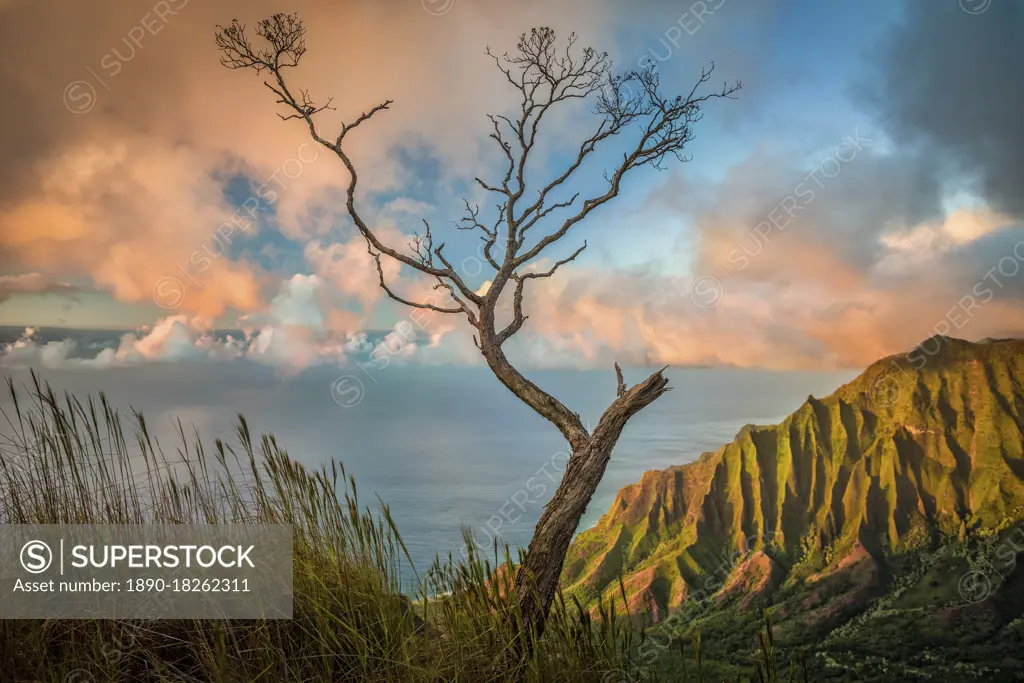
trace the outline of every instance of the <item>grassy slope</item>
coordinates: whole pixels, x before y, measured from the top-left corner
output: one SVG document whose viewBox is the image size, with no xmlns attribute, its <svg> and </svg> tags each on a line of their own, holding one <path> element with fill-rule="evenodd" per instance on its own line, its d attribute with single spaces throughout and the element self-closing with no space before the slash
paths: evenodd
<svg viewBox="0 0 1024 683">
<path fill-rule="evenodd" d="M 291 524 L 293 529 L 294 618 L 286 620 L 0 620 L 0 682 L 111 681 L 116 683 L 206 681 L 221 683 L 351 681 L 355 682 L 522 681 L 581 683 L 602 680 L 607 672 L 629 668 L 634 632 L 612 618 L 595 620 L 560 599 L 551 613 L 543 639 L 522 658 L 514 656 L 523 634 L 514 600 L 508 599 L 511 574 L 498 572 L 469 545 L 466 562 L 439 559 L 421 575 L 414 602 L 401 593 L 404 546 L 385 505 L 376 512 L 360 504 L 353 481 L 336 460 L 310 471 L 291 459 L 270 434 L 257 439 L 241 417 L 235 439 L 204 444 L 181 425 L 180 442 L 165 449 L 151 434 L 142 413 L 121 414 L 103 398 L 60 396 L 43 384 L 20 388 L 8 381 L 14 409 L 0 409 L 0 524 L 141 524 L 154 523 Z"/>
<path fill-rule="evenodd" d="M 995 541 L 1024 511 L 1024 342 L 1013 340 L 976 344 L 946 338 L 929 341 L 925 352 L 884 358 L 824 400 L 810 398 L 778 426 L 744 428 L 731 443 L 689 465 L 644 474 L 642 481 L 621 490 L 612 506 L 595 527 L 582 533 L 571 547 L 562 580 L 568 591 L 585 602 L 613 598 L 622 571 L 631 612 L 659 622 L 674 612 L 686 614 L 686 629 L 698 625 L 718 643 L 750 642 L 735 618 L 772 604 L 782 640 L 820 646 L 841 678 L 845 655 L 867 639 L 874 647 L 858 653 L 858 662 L 885 655 L 886 645 L 951 641 L 961 627 L 988 634 L 986 643 L 1018 640 L 1017 613 L 995 610 L 994 603 L 1016 604 L 1017 578 L 1005 571 L 990 579 L 998 598 L 966 605 L 959 588 L 960 578 L 987 553 L 999 551 Z M 870 616 L 881 609 L 886 623 L 903 624 L 903 629 L 880 628 Z M 919 648 L 910 653 L 888 653 L 898 659 L 921 659 Z M 963 640 L 980 652 L 979 658 L 991 663 L 992 654 Z"/>
</svg>

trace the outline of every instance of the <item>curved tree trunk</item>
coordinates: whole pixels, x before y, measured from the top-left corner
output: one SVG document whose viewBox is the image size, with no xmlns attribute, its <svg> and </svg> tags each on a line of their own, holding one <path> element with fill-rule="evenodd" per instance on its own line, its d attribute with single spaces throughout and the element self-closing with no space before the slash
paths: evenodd
<svg viewBox="0 0 1024 683">
<path fill-rule="evenodd" d="M 615 444 L 629 418 L 668 390 L 662 371 L 653 374 L 642 383 L 627 391 L 619 374 L 619 398 L 606 410 L 593 433 L 572 449 L 572 453 L 561 482 L 539 520 L 525 558 L 515 574 L 515 585 L 524 631 L 540 638 L 557 589 L 567 550 L 584 513 L 602 479 Z M 520 648 L 521 654 L 531 639 L 525 637 Z"/>
<path fill-rule="evenodd" d="M 514 582 L 523 632 L 513 655 L 520 658 L 527 653 L 533 639 L 541 636 L 557 587 L 567 550 L 580 521 L 602 478 L 614 447 L 625 425 L 632 416 L 664 394 L 669 389 L 663 368 L 631 388 L 627 388 L 620 368 L 616 363 L 617 397 L 604 412 L 593 432 L 589 434 L 578 415 L 525 377 L 509 363 L 501 348 L 503 340 L 494 331 L 493 309 L 482 312 L 479 328 L 481 332 L 480 348 L 489 366 L 499 380 L 521 400 L 556 426 L 567 440 L 572 453 L 561 482 L 542 514 L 522 564 L 517 569 Z"/>
<path fill-rule="evenodd" d="M 545 620 L 556 592 L 566 553 L 581 519 L 606 469 L 614 444 L 602 442 L 588 445 L 573 453 L 560 484 L 545 509 L 536 527 L 526 555 L 515 576 L 515 585 L 523 626 L 537 637 L 542 636 Z"/>
</svg>

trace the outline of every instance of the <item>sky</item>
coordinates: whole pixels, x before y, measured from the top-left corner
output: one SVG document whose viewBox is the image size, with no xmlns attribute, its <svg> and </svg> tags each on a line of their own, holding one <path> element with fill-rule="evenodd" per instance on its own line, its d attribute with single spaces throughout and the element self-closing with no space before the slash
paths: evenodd
<svg viewBox="0 0 1024 683">
<path fill-rule="evenodd" d="M 527 290 L 528 322 L 510 343 L 512 360 L 531 366 L 715 365 L 777 369 L 857 368 L 938 334 L 974 339 L 1024 334 L 1024 93 L 1024 5 L 1008 0 L 874 0 L 824 3 L 801 0 L 654 1 L 299 0 L 285 4 L 263 0 L 103 0 L 71 4 L 50 0 L 0 0 L 0 84 L 6 97 L 0 128 L 0 324 L 29 328 L 4 349 L 4 361 L 100 368 L 200 358 L 217 363 L 247 358 L 292 371 L 324 364 L 344 365 L 387 332 L 388 353 L 408 364 L 481 364 L 464 318 L 412 315 L 380 290 L 373 261 L 345 209 L 346 170 L 337 157 L 312 142 L 301 121 L 281 121 L 282 108 L 254 72 L 223 68 L 213 38 L 216 27 L 236 19 L 250 26 L 281 9 L 298 12 L 308 29 L 307 52 L 290 77 L 320 102 L 332 96 L 334 109 L 317 114 L 317 125 L 330 132 L 387 99 L 394 103 L 345 138 L 360 177 L 359 209 L 385 241 L 400 249 L 427 219 L 463 277 L 476 288 L 489 282 L 474 235 L 454 229 L 466 201 L 492 216 L 493 202 L 473 178 L 500 179 L 502 158 L 486 115 L 515 113 L 515 93 L 484 51 L 514 51 L 518 34 L 542 25 L 610 54 L 617 70 L 654 68 L 666 93 L 688 93 L 705 66 L 716 66 L 708 89 L 741 80 L 736 97 L 708 102 L 683 161 L 630 173 L 619 196 L 576 226 L 538 268 L 589 245 L 579 258 Z M 552 113 L 528 173 L 528 185 L 536 188 L 563 171 L 574 148 L 601 120 L 583 103 Z M 116 343 L 92 355 L 72 352 L 73 339 L 39 341 L 38 327 L 116 329 Z M 582 167 L 573 187 L 587 196 L 604 192 L 603 173 L 625 149 L 615 139 Z M 424 293 L 430 285 L 396 262 L 385 260 L 384 272 L 401 292 Z M 261 207 L 256 221 L 232 224 L 232 217 L 253 200 Z"/>
</svg>

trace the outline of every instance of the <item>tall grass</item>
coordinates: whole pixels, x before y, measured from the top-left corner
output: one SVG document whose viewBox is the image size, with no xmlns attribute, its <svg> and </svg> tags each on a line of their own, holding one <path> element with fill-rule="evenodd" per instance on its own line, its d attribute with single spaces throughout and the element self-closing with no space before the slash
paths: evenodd
<svg viewBox="0 0 1024 683">
<path fill-rule="evenodd" d="M 400 591 L 411 582 L 401 572 L 412 563 L 386 504 L 379 500 L 374 511 L 359 502 L 355 481 L 335 459 L 312 471 L 295 462 L 270 434 L 255 438 L 244 417 L 239 416 L 234 438 L 205 447 L 198 433 L 178 423 L 174 450 L 164 450 L 140 411 L 118 412 L 102 394 L 82 401 L 67 394 L 59 395 L 33 372 L 30 385 L 20 386 L 8 377 L 9 407 L 0 411 L 0 524 L 101 524 L 194 523 L 291 524 L 294 536 L 294 617 L 289 620 L 40 620 L 0 621 L 0 681 L 215 681 L 566 681 L 657 680 L 632 660 L 643 636 L 609 604 L 600 605 L 596 619 L 578 603 L 558 595 L 543 637 L 522 652 L 512 581 L 513 560 L 507 549 L 484 558 L 469 538 L 465 560 L 438 559 L 420 575 L 410 577 L 416 588 L 410 598 Z M 625 680 L 613 672 L 630 672 Z"/>
<path fill-rule="evenodd" d="M 10 403 L 0 421 L 0 524 L 264 523 L 293 525 L 294 619 L 273 621 L 206 620 L 129 622 L 57 620 L 0 622 L 0 678 L 6 680 L 64 681 L 69 674 L 98 681 L 177 680 L 226 681 L 502 681 L 512 679 L 546 681 L 600 680 L 605 671 L 620 668 L 632 648 L 633 631 L 612 621 L 594 625 L 583 610 L 559 600 L 544 636 L 522 661 L 510 656 L 517 632 L 508 552 L 484 559 L 471 542 L 467 560 L 439 559 L 421 576 L 411 577 L 418 587 L 411 599 L 401 594 L 403 560 L 412 565 L 386 503 L 374 511 L 360 503 L 355 482 L 335 459 L 313 471 L 299 464 L 268 434 L 256 438 L 241 415 L 232 442 L 216 439 L 210 448 L 179 422 L 174 450 L 164 449 L 139 411 L 122 414 L 102 394 L 83 400 L 57 393 L 33 373 L 29 387 L 7 380 Z"/>
</svg>

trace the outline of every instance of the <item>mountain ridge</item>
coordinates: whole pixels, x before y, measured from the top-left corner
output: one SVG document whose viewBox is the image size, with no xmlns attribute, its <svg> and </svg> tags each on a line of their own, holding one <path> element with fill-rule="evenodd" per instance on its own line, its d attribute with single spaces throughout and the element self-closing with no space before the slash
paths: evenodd
<svg viewBox="0 0 1024 683">
<path fill-rule="evenodd" d="M 564 589 L 586 605 L 617 598 L 620 572 L 630 613 L 652 625 L 690 605 L 776 606 L 781 618 L 800 612 L 820 633 L 842 624 L 880 598 L 905 574 L 913 556 L 949 543 L 994 536 L 1024 515 L 1024 340 L 969 341 L 933 336 L 909 351 L 878 360 L 857 377 L 820 400 L 812 396 L 776 426 L 745 425 L 731 442 L 686 464 L 644 473 L 640 481 L 620 490 L 610 508 L 593 527 L 579 534 L 570 548 L 562 576 Z M 787 595 L 801 599 L 783 606 Z"/>
</svg>

